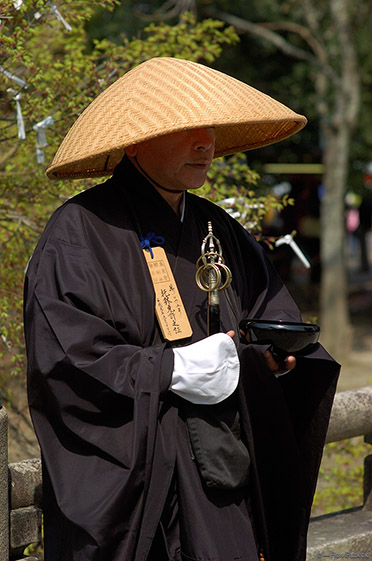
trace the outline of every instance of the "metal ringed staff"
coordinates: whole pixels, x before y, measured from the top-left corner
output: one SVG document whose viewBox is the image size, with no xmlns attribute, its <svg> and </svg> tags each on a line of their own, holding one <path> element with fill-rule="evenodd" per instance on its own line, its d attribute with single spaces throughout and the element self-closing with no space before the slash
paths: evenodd
<svg viewBox="0 0 372 561">
<path fill-rule="evenodd" d="M 219 292 L 228 287 L 232 280 L 232 275 L 230 270 L 225 264 L 222 253 L 222 248 L 219 240 L 214 236 L 212 228 L 212 223 L 208 221 L 208 234 L 203 240 L 201 248 L 201 255 L 196 264 L 197 269 L 195 279 L 198 287 L 203 291 L 208 293 L 207 333 L 209 335 L 220 332 L 220 325 Z"/>
</svg>

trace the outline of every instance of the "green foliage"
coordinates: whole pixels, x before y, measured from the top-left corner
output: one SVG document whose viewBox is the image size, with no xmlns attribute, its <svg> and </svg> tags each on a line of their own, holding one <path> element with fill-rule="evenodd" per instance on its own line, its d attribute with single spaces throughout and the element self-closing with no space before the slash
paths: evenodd
<svg viewBox="0 0 372 561">
<path fill-rule="evenodd" d="M 44 549 L 42 545 L 36 544 L 38 545 L 31 545 L 27 547 L 23 553 L 23 555 L 32 557 L 36 557 L 39 561 L 43 561 L 44 559 Z"/>
<path fill-rule="evenodd" d="M 312 515 L 316 516 L 359 506 L 363 504 L 363 463 L 364 459 L 371 451 L 371 446 L 363 442 L 362 436 L 355 438 L 327 444 L 325 447 L 319 475 L 317 488 L 314 499 L 312 510 Z"/>
<path fill-rule="evenodd" d="M 59 184 L 47 184 L 44 165 L 36 163 L 36 133 L 33 129 L 34 125 L 48 116 L 53 116 L 54 125 L 46 131 L 49 146 L 45 148 L 45 160 L 49 161 L 59 142 L 77 115 L 90 99 L 91 88 L 96 81 L 94 57 L 84 55 L 84 32 L 81 22 L 93 14 L 92 6 L 66 2 L 61 9 L 72 29 L 69 33 L 51 11 L 47 1 L 24 1 L 17 11 L 12 0 L 2 3 L 0 17 L 1 21 L 0 50 L 4 73 L 0 73 L 0 178 L 0 273 L 1 281 L 0 296 L 1 322 L 0 326 L 2 342 L 0 355 L 9 354 L 16 370 L 23 368 L 22 336 L 22 302 L 24 270 L 31 252 L 48 216 L 71 192 L 71 186 Z M 20 102 L 27 139 L 18 139 L 15 94 L 21 94 Z M 26 87 L 21 86 L 11 76 L 19 77 L 27 83 Z M 105 0 L 105 5 L 112 8 L 115 3 L 111 0 Z"/>
<path fill-rule="evenodd" d="M 130 40 L 123 34 L 121 38 L 122 44 L 116 44 L 106 39 L 94 40 L 95 51 L 102 53 L 105 58 L 113 64 L 111 71 L 116 71 L 118 65 L 123 72 L 129 70 L 132 66 L 155 56 L 167 56 L 211 63 L 221 54 L 223 46 L 235 44 L 238 38 L 232 27 L 226 27 L 222 22 L 211 19 L 206 19 L 196 25 L 194 16 L 190 13 L 184 13 L 177 25 L 173 26 L 163 23 L 157 24 L 152 22 L 145 30 L 147 35 L 146 40 L 134 38 Z"/>
</svg>

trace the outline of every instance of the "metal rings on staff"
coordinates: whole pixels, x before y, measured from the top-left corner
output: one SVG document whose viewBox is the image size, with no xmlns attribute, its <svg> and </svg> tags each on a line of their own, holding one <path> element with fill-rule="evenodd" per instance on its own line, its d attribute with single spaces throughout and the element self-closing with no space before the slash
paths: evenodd
<svg viewBox="0 0 372 561">
<path fill-rule="evenodd" d="M 197 285 L 200 289 L 206 292 L 212 292 L 216 290 L 220 291 L 223 290 L 231 283 L 232 277 L 230 269 L 222 262 L 212 263 L 205 263 L 203 258 L 199 257 L 197 264 L 197 269 L 195 277 Z M 222 282 L 222 270 L 224 273 L 224 282 Z M 205 264 L 199 265 L 201 259 Z"/>
</svg>

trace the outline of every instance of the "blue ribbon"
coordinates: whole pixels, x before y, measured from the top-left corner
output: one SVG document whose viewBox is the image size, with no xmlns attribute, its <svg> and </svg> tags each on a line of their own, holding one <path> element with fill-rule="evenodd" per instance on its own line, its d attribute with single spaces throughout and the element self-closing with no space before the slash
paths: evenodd
<svg viewBox="0 0 372 561">
<path fill-rule="evenodd" d="M 153 258 L 153 252 L 151 247 L 151 243 L 153 245 L 163 245 L 165 241 L 165 240 L 162 236 L 158 236 L 153 232 L 149 232 L 145 237 L 141 237 L 140 240 L 142 250 L 143 249 L 149 249 L 152 260 Z"/>
</svg>

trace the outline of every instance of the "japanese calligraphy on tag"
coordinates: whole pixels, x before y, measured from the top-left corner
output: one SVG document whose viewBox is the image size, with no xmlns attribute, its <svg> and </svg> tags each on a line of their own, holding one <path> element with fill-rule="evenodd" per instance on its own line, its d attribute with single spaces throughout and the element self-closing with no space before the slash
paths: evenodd
<svg viewBox="0 0 372 561">
<path fill-rule="evenodd" d="M 190 337 L 192 334 L 192 329 L 177 286 L 164 249 L 160 247 L 152 247 L 153 259 L 148 249 L 143 250 L 155 290 L 155 311 L 158 322 L 165 340 L 172 341 Z"/>
</svg>

